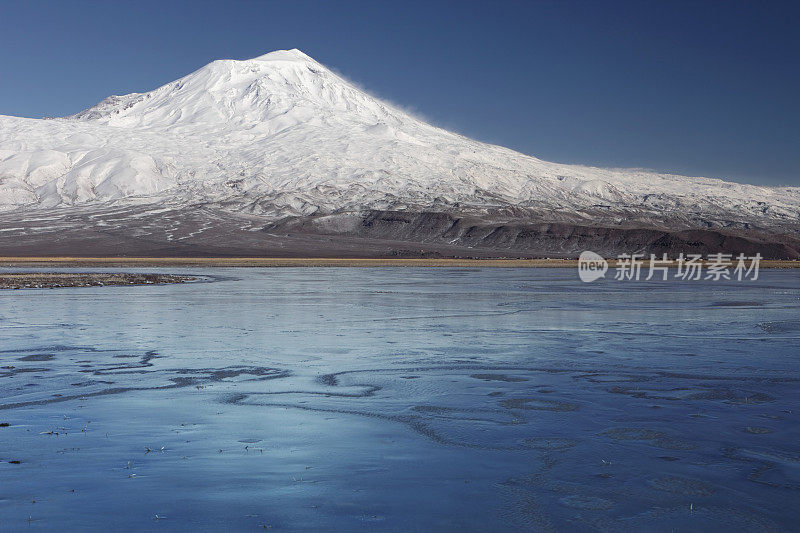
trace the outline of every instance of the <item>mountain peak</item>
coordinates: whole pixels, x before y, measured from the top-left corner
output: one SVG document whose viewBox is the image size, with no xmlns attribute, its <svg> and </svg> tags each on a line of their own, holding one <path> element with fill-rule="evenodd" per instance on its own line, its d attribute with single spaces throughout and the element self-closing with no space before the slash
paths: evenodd
<svg viewBox="0 0 800 533">
<path fill-rule="evenodd" d="M 270 52 L 251 59 L 257 61 L 273 61 L 277 60 L 282 61 L 310 61 L 317 63 L 315 60 L 297 48 L 286 50 L 278 50 Z"/>
<path fill-rule="evenodd" d="M 274 133 L 295 124 L 312 120 L 330 120 L 373 125 L 393 116 L 402 121 L 413 121 L 412 117 L 400 116 L 401 112 L 370 96 L 337 75 L 298 49 L 274 51 L 248 60 L 216 60 L 182 78 L 149 92 L 109 97 L 94 106 L 68 118 L 128 128 L 188 128 L 238 124 L 247 127 L 257 124 L 261 131 Z"/>
</svg>

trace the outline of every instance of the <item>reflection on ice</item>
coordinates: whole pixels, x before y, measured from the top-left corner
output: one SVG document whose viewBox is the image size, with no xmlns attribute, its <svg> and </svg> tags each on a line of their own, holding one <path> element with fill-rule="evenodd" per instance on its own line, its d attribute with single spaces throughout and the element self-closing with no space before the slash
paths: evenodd
<svg viewBox="0 0 800 533">
<path fill-rule="evenodd" d="M 517 527 L 589 530 L 652 529 L 786 529 L 799 520 L 800 454 L 794 444 L 800 440 L 800 366 L 797 355 L 800 278 L 794 272 L 766 271 L 757 283 L 581 283 L 563 270 L 240 269 L 202 285 L 62 289 L 0 293 L 0 477 L 0 529 L 150 529 L 255 529 L 265 526 L 294 530 L 365 527 L 392 530 L 452 528 L 479 530 Z"/>
</svg>

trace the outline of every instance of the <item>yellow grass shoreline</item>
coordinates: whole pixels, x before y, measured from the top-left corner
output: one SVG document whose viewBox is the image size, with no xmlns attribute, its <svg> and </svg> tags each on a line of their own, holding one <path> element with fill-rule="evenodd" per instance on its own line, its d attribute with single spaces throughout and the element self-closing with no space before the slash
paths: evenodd
<svg viewBox="0 0 800 533">
<path fill-rule="evenodd" d="M 0 257 L 0 267 L 169 267 L 254 267 L 265 268 L 288 267 L 441 267 L 516 268 L 577 268 L 579 262 L 575 259 L 450 259 L 428 258 L 264 258 L 242 257 L 212 257 L 192 258 L 170 257 Z M 800 261 L 778 260 L 762 260 L 759 268 L 780 268 L 787 269 L 800 268 Z M 609 262 L 610 268 L 614 268 L 616 262 L 612 258 Z M 647 267 L 647 261 L 644 261 L 643 267 Z"/>
</svg>

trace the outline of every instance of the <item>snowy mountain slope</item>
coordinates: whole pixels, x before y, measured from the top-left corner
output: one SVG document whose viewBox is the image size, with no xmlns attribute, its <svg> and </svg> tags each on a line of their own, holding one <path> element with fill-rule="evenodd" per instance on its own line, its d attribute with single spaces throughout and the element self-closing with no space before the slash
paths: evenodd
<svg viewBox="0 0 800 533">
<path fill-rule="evenodd" d="M 373 209 L 490 213 L 495 212 L 617 224 L 627 221 L 729 227 L 793 227 L 800 222 L 800 188 L 769 188 L 636 170 L 608 169 L 550 163 L 503 148 L 474 141 L 428 124 L 363 92 L 298 50 L 277 51 L 247 61 L 219 60 L 151 92 L 109 97 L 93 107 L 66 118 L 43 120 L 0 116 L 0 210 L 30 212 L 43 208 L 154 204 L 182 208 L 200 203 L 271 219 Z"/>
</svg>

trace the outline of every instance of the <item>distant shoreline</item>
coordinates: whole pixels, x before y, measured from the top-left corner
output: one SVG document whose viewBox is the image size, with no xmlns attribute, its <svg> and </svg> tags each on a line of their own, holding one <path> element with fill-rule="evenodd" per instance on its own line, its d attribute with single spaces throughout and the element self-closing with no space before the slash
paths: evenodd
<svg viewBox="0 0 800 533">
<path fill-rule="evenodd" d="M 269 268 L 292 267 L 434 267 L 521 268 L 568 268 L 577 269 L 578 263 L 577 259 L 495 259 L 421 258 L 265 258 L 243 257 L 54 257 L 0 257 L 0 267 L 21 267 L 34 268 L 49 267 L 72 268 L 95 267 L 252 267 Z M 794 269 L 800 267 L 800 261 L 784 260 L 761 260 L 760 268 Z M 612 269 L 615 265 L 615 260 L 611 259 L 608 264 Z M 647 267 L 647 259 L 642 266 Z"/>
</svg>

